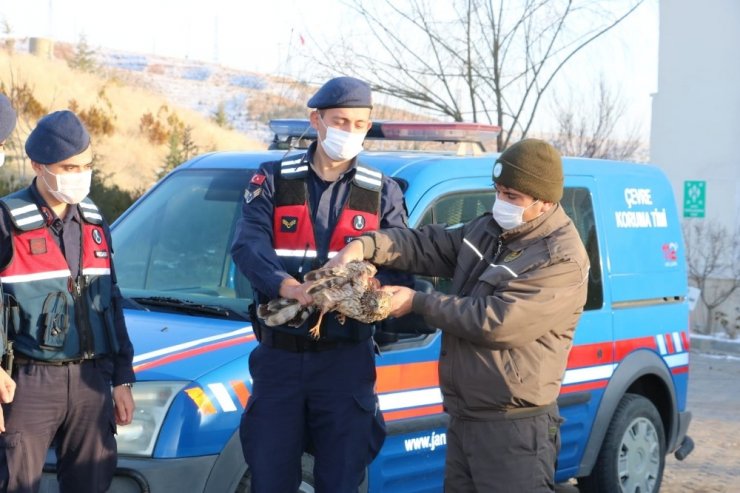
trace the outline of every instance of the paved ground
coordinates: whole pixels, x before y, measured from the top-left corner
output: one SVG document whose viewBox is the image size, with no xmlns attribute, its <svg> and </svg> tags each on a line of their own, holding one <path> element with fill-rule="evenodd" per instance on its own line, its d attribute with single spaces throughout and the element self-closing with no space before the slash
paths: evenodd
<svg viewBox="0 0 740 493">
<path fill-rule="evenodd" d="M 735 493 L 740 491 L 740 355 L 728 356 L 697 353 L 692 353 L 689 386 L 689 408 L 694 416 L 688 432 L 697 445 L 694 452 L 681 462 L 671 456 L 667 458 L 662 493 L 682 493 L 687 492 L 700 493 Z"/>
<path fill-rule="evenodd" d="M 694 416 L 688 432 L 696 444 L 694 451 L 683 461 L 679 461 L 671 455 L 667 457 L 663 483 L 660 493 L 740 493 L 740 355 L 727 355 L 692 352 L 690 358 L 690 370 L 688 406 Z M 557 488 L 558 493 L 574 493 L 578 490 L 572 485 L 562 485 Z"/>
</svg>

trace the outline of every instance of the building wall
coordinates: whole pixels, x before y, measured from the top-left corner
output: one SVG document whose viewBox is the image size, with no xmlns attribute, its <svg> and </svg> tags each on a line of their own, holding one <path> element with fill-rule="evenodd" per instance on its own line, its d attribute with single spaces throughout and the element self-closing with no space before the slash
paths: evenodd
<svg viewBox="0 0 740 493">
<path fill-rule="evenodd" d="M 721 225 L 732 238 L 738 238 L 740 230 L 740 0 L 704 0 L 700 2 L 685 0 L 661 0 L 660 5 L 658 91 L 653 97 L 650 147 L 651 161 L 664 169 L 673 185 L 679 211 L 684 212 L 684 181 L 706 181 L 705 218 L 689 220 L 715 222 Z M 726 312 L 734 315 L 738 307 L 737 295 L 721 308 Z M 740 251 L 728 252 L 728 260 L 740 263 Z M 728 268 L 721 277 L 733 277 Z"/>
<path fill-rule="evenodd" d="M 718 220 L 728 227 L 737 228 L 740 210 L 740 0 L 705 0 L 701 2 L 685 0 L 663 0 L 660 5 L 658 91 L 653 98 L 651 133 L 651 160 L 666 171 L 674 186 L 679 209 L 683 210 L 683 181 L 688 180 L 706 180 L 706 219 Z"/>
</svg>

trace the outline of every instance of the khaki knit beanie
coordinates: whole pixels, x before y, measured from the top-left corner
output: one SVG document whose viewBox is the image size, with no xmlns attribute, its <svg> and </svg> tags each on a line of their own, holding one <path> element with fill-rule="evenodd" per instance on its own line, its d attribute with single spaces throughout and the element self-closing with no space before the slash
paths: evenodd
<svg viewBox="0 0 740 493">
<path fill-rule="evenodd" d="M 559 202 L 562 197 L 564 180 L 560 153 L 550 143 L 537 139 L 524 139 L 507 148 L 496 161 L 493 168 L 493 182 L 511 188 L 541 200 L 551 202 Z"/>
</svg>

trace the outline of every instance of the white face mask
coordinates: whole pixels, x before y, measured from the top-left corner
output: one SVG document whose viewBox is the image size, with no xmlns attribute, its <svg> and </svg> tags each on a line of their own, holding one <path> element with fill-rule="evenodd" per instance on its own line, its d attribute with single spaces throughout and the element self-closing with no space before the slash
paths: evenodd
<svg viewBox="0 0 740 493">
<path fill-rule="evenodd" d="M 47 167 L 42 165 L 45 172 L 55 177 L 56 183 L 56 190 L 50 185 L 44 176 L 41 177 L 53 197 L 62 202 L 69 204 L 77 204 L 83 200 L 90 192 L 92 170 L 88 170 L 78 173 L 55 174 L 48 170 Z"/>
<path fill-rule="evenodd" d="M 496 199 L 492 208 L 492 214 L 497 223 L 505 230 L 509 230 L 517 227 L 524 223 L 523 215 L 528 208 L 539 202 L 539 199 L 535 201 L 527 207 L 523 207 L 515 205 L 500 199 Z"/>
<path fill-rule="evenodd" d="M 323 149 L 329 158 L 334 161 L 346 161 L 354 158 L 363 150 L 363 143 L 366 133 L 356 133 L 348 132 L 332 127 L 326 125 L 320 115 L 319 119 L 326 129 L 326 135 L 323 140 L 319 139 Z"/>
<path fill-rule="evenodd" d="M 4 164 L 5 160 L 5 153 L 4 151 L 0 151 L 0 166 L 1 168 Z"/>
</svg>

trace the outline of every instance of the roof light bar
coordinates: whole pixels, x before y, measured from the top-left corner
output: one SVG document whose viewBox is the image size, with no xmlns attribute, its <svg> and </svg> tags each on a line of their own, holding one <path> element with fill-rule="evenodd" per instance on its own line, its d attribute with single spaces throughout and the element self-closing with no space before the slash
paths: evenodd
<svg viewBox="0 0 740 493">
<path fill-rule="evenodd" d="M 309 120 L 301 119 L 276 119 L 269 122 L 270 129 L 274 132 L 276 138 L 280 138 L 284 140 L 291 137 L 298 138 L 316 139 L 317 137 L 316 129 L 311 126 Z"/>
<path fill-rule="evenodd" d="M 498 126 L 476 123 L 452 122 L 454 123 L 382 121 L 374 122 L 366 137 L 367 139 L 419 141 L 434 142 L 469 143 L 476 143 L 483 149 L 483 141 L 495 139 L 501 130 Z M 270 121 L 270 127 L 275 134 L 274 143 L 289 142 L 291 138 L 311 139 L 317 139 L 317 132 L 310 124 L 308 120 L 302 119 L 279 119 Z"/>
<path fill-rule="evenodd" d="M 449 123 L 427 122 L 380 122 L 382 131 L 386 139 L 397 140 L 409 140 L 451 142 L 480 142 L 493 139 L 499 134 L 500 128 L 496 126 L 474 123 L 465 123 L 461 122 Z"/>
</svg>

